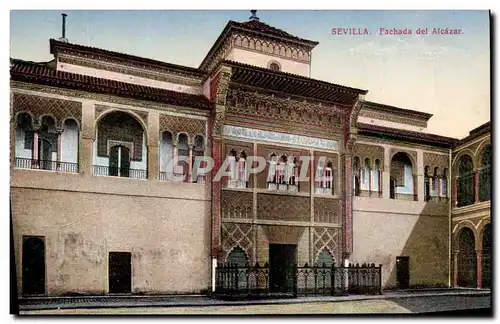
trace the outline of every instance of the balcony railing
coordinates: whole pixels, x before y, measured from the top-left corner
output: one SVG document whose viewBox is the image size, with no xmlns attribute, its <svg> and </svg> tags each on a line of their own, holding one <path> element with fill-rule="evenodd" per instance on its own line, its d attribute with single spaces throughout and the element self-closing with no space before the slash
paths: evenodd
<svg viewBox="0 0 500 324">
<path fill-rule="evenodd" d="M 112 167 L 107 166 L 93 165 L 93 172 L 94 176 L 108 176 L 125 177 L 137 179 L 147 179 L 147 170 L 137 169 L 126 168 Z"/>
<path fill-rule="evenodd" d="M 38 160 L 26 158 L 15 157 L 15 165 L 14 163 L 15 168 L 24 169 L 37 169 L 51 171 L 67 172 L 72 173 L 79 173 L 78 163 L 66 162 L 43 160 Z"/>
</svg>

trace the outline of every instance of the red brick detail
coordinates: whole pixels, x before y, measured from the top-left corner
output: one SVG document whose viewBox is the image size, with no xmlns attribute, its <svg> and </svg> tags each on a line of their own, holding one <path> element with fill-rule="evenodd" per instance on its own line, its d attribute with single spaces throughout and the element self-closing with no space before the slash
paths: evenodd
<svg viewBox="0 0 500 324">
<path fill-rule="evenodd" d="M 220 211 L 221 195 L 221 181 L 212 181 L 212 258 L 216 258 L 221 261 L 221 217 Z M 215 175 L 216 170 L 219 170 L 221 163 L 221 140 L 213 137 L 212 142 L 212 157 L 214 161 L 213 171 L 212 171 L 210 176 L 212 180 Z"/>
<path fill-rule="evenodd" d="M 344 197 L 345 203 L 344 226 L 343 253 L 352 253 L 353 248 L 352 239 L 352 159 L 350 155 L 344 155 L 345 181 L 345 188 Z"/>
</svg>

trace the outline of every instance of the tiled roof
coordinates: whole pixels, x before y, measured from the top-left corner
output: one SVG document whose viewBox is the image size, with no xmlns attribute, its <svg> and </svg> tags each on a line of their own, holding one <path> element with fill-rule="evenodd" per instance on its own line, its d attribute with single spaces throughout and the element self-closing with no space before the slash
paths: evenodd
<svg viewBox="0 0 500 324">
<path fill-rule="evenodd" d="M 273 36 L 291 40 L 296 41 L 308 43 L 312 45 L 316 45 L 320 43 L 318 42 L 300 38 L 296 36 L 290 34 L 282 30 L 269 25 L 262 22 L 258 20 L 251 20 L 246 22 L 242 22 L 230 21 L 230 25 L 231 24 L 237 27 L 243 28 L 267 34 Z"/>
<path fill-rule="evenodd" d="M 367 94 L 368 90 L 359 89 L 331 83 L 325 81 L 314 79 L 299 75 L 280 71 L 274 71 L 270 69 L 246 64 L 233 61 L 225 60 L 220 63 L 232 67 L 231 82 L 238 84 L 258 87 L 264 89 L 282 92 L 292 95 L 332 102 L 347 104 L 351 105 L 358 99 L 359 95 Z"/>
<path fill-rule="evenodd" d="M 11 65 L 10 70 L 11 80 L 46 85 L 95 93 L 106 94 L 136 99 L 190 107 L 210 110 L 213 105 L 205 96 L 179 92 L 163 89 L 140 85 L 131 84 L 112 80 L 56 70 L 45 63 L 39 63 L 31 62 L 15 59 L 11 59 Z"/>
<path fill-rule="evenodd" d="M 139 65 L 144 68 L 159 68 L 163 69 L 183 72 L 195 77 L 202 77 L 206 76 L 206 73 L 197 68 L 190 67 L 156 60 L 138 56 L 122 53 L 84 45 L 62 42 L 54 39 L 50 39 L 50 53 L 55 55 L 60 51 L 70 50 L 71 51 L 93 55 L 98 55 L 108 57 L 121 62 L 129 62 L 135 65 Z"/>
<path fill-rule="evenodd" d="M 459 143 L 458 139 L 438 135 L 405 130 L 386 127 L 381 126 L 362 123 L 357 123 L 358 133 L 363 135 L 367 135 L 376 137 L 407 141 L 414 143 L 417 143 L 450 148 L 455 145 Z"/>
</svg>

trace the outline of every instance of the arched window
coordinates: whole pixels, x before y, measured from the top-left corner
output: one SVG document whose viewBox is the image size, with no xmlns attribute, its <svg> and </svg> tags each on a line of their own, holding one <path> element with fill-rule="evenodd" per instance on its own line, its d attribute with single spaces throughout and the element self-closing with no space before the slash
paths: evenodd
<svg viewBox="0 0 500 324">
<path fill-rule="evenodd" d="M 288 183 L 288 191 L 294 192 L 298 192 L 298 171 L 297 158 L 294 157 L 290 157 L 287 162 L 286 171 L 286 176 Z"/>
<path fill-rule="evenodd" d="M 238 247 L 234 247 L 228 255 L 226 259 L 226 263 L 232 265 L 237 265 L 239 269 L 248 266 L 248 259 L 245 253 L 242 248 Z"/>
<path fill-rule="evenodd" d="M 479 173 L 479 201 L 487 201 L 491 199 L 492 173 L 491 174 L 492 167 L 491 169 L 492 154 L 491 145 L 487 145 L 484 149 L 480 159 L 481 163 Z"/>
<path fill-rule="evenodd" d="M 198 169 L 197 165 L 200 168 L 205 168 L 206 166 L 205 161 L 201 161 L 199 162 L 197 161 L 198 157 L 200 157 L 204 156 L 204 140 L 203 136 L 197 135 L 196 134 L 194 141 L 194 145 L 192 153 L 192 163 L 193 167 L 192 174 L 192 182 L 195 182 L 200 184 L 204 184 L 205 182 L 205 174 L 200 174 L 198 173 Z"/>
<path fill-rule="evenodd" d="M 128 173 L 128 177 L 143 179 L 147 179 L 147 150 L 145 130 L 139 120 L 130 114 L 120 111 L 114 111 L 103 116 L 98 122 L 96 129 L 96 139 L 94 143 L 94 175 L 117 175 L 116 165 L 112 165 L 111 158 L 111 153 L 115 154 L 114 159 L 118 153 L 117 147 L 121 147 L 119 155 L 125 154 L 125 149 L 128 153 L 128 157 L 129 165 L 124 172 Z M 113 152 L 112 147 L 116 147 Z M 111 170 L 112 167 L 116 169 Z"/>
<path fill-rule="evenodd" d="M 426 166 L 424 170 L 424 195 L 425 201 L 430 201 L 431 197 L 430 190 L 430 183 L 429 170 L 429 166 Z"/>
<path fill-rule="evenodd" d="M 277 189 L 276 179 L 277 163 L 277 155 L 274 153 L 272 153 L 269 158 L 268 163 L 268 173 L 267 177 L 268 189 L 275 190 Z"/>
<path fill-rule="evenodd" d="M 468 155 L 463 155 L 460 159 L 458 170 L 459 177 L 458 177 L 457 200 L 457 206 L 460 207 L 470 205 L 474 203 L 474 184 L 473 163 L 472 158 Z"/>
<path fill-rule="evenodd" d="M 78 162 L 79 140 L 79 127 L 76 121 L 72 119 L 68 119 L 64 121 L 63 127 L 63 131 L 60 136 L 61 136 L 61 147 L 60 158 L 61 162 L 59 168 L 61 171 L 70 172 L 78 172 Z"/>
<path fill-rule="evenodd" d="M 282 155 L 279 160 L 276 170 L 276 181 L 278 184 L 278 189 L 283 190 L 287 190 L 286 184 L 287 185 L 285 170 L 286 172 L 287 157 L 284 155 Z"/>
<path fill-rule="evenodd" d="M 166 131 L 161 134 L 160 143 L 160 174 L 159 179 L 165 181 L 173 181 L 173 169 L 174 165 L 173 154 L 173 137 L 172 133 Z"/>
<path fill-rule="evenodd" d="M 377 159 L 375 161 L 373 173 L 373 184 L 372 191 L 381 193 L 380 178 L 380 161 L 381 160 Z"/>
<path fill-rule="evenodd" d="M 413 167 L 412 162 L 410 158 L 406 153 L 402 152 L 397 152 L 393 157 L 391 161 L 391 177 L 394 181 L 394 195 L 395 199 L 410 200 L 416 200 L 417 198 L 415 194 L 413 176 Z"/>
<path fill-rule="evenodd" d="M 182 178 L 186 182 L 188 181 L 189 167 L 189 140 L 187 134 L 181 133 L 178 137 L 177 151 L 178 161 L 175 167 L 174 172 L 177 178 Z"/>
<path fill-rule="evenodd" d="M 227 158 L 229 166 L 229 177 L 227 180 L 227 187 L 230 188 L 236 188 L 237 184 L 237 172 L 236 168 L 237 162 L 237 153 L 235 149 L 233 149 L 235 148 L 231 149 Z"/>
<path fill-rule="evenodd" d="M 316 188 L 316 194 L 326 194 L 333 195 L 333 165 L 331 161 L 327 161 L 323 158 L 319 158 L 316 170 L 316 182 L 315 180 Z"/>
<path fill-rule="evenodd" d="M 42 117 L 41 126 L 40 130 L 38 132 L 38 155 L 39 165 L 40 169 L 51 170 L 56 170 L 56 166 L 58 146 L 58 136 L 56 132 L 56 122 L 52 117 L 48 116 Z"/>
<path fill-rule="evenodd" d="M 363 173 L 362 182 L 362 187 L 361 189 L 365 191 L 370 191 L 371 169 L 371 162 L 369 158 L 365 158 L 363 166 L 362 175 Z"/>
<path fill-rule="evenodd" d="M 438 197 L 439 195 L 439 171 L 438 167 L 435 167 L 434 169 L 433 176 L 432 180 L 433 180 L 432 192 L 432 196 L 434 197 Z"/>
<path fill-rule="evenodd" d="M 442 184 L 441 197 L 443 197 L 447 198 L 448 196 L 448 170 L 446 167 L 444 170 L 443 168 Z"/>
<path fill-rule="evenodd" d="M 359 157 L 355 156 L 357 157 L 354 157 L 353 166 L 353 187 L 355 197 L 360 195 L 360 166 Z"/>
<path fill-rule="evenodd" d="M 242 151 L 239 156 L 236 165 L 236 181 L 237 179 L 236 187 L 239 188 L 247 188 L 248 181 L 247 174 L 247 155 L 245 151 Z"/>
</svg>

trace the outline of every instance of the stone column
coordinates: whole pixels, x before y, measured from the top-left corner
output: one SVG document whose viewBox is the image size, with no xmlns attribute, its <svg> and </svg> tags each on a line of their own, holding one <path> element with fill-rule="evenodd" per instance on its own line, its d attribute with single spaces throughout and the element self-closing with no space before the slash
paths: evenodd
<svg viewBox="0 0 500 324">
<path fill-rule="evenodd" d="M 476 274 L 477 284 L 477 288 L 482 288 L 482 250 L 476 250 Z"/>
<path fill-rule="evenodd" d="M 61 170 L 61 166 L 60 161 L 61 163 L 62 147 L 62 134 L 63 130 L 62 128 L 58 130 L 57 131 L 57 142 L 56 161 L 56 170 L 59 171 Z M 68 171 L 64 169 L 63 169 L 63 171 Z"/>
<path fill-rule="evenodd" d="M 453 208 L 457 207 L 458 203 L 458 176 L 457 176 L 453 179 L 452 184 L 452 208 Z"/>
<path fill-rule="evenodd" d="M 38 132 L 35 130 L 33 137 L 33 150 L 32 154 L 33 158 L 32 164 L 32 168 L 39 168 L 39 158 L 38 153 L 39 147 L 39 141 Z"/>
<path fill-rule="evenodd" d="M 458 265 L 459 251 L 453 251 L 453 287 L 458 287 Z"/>
<path fill-rule="evenodd" d="M 222 187 L 220 179 L 219 181 L 212 181 L 212 249 L 212 258 L 217 259 L 220 263 L 222 255 L 221 251 L 221 220 L 220 209 L 221 193 Z M 220 138 L 212 138 L 212 157 L 214 162 L 214 166 L 210 176 L 213 179 L 215 175 L 220 168 L 221 164 L 221 150 L 222 144 Z"/>
<path fill-rule="evenodd" d="M 147 178 L 150 180 L 158 180 L 159 176 L 159 113 L 155 111 L 151 111 L 148 113 L 147 124 L 147 128 L 144 133 L 147 134 Z"/>
<path fill-rule="evenodd" d="M 385 200 L 390 198 L 390 174 L 391 170 L 390 165 L 391 161 L 390 160 L 390 147 L 386 146 L 384 148 L 384 164 L 382 176 L 382 196 Z"/>
<path fill-rule="evenodd" d="M 478 203 L 479 201 L 479 171 L 476 169 L 473 174 L 474 174 L 474 203 Z"/>
<path fill-rule="evenodd" d="M 81 124 L 79 152 L 78 151 L 79 161 L 79 171 L 82 176 L 88 177 L 92 176 L 93 172 L 93 143 L 96 138 L 95 113 L 95 104 L 91 101 L 84 101 L 82 104 L 82 119 Z"/>
<path fill-rule="evenodd" d="M 352 158 L 350 152 L 344 154 L 345 182 L 344 191 L 344 195 L 343 195 L 345 207 L 344 222 L 344 247 L 343 252 L 345 253 L 345 257 L 347 260 L 353 248 L 352 243 L 352 193 L 352 181 L 353 177 L 352 172 Z"/>
<path fill-rule="evenodd" d="M 424 170 L 423 151 L 419 149 L 417 151 L 417 159 L 416 164 L 418 164 L 412 168 L 414 168 L 413 172 L 414 176 L 414 195 L 416 195 L 418 201 L 425 201 L 425 195 L 424 191 L 425 183 L 424 174 Z"/>
</svg>

